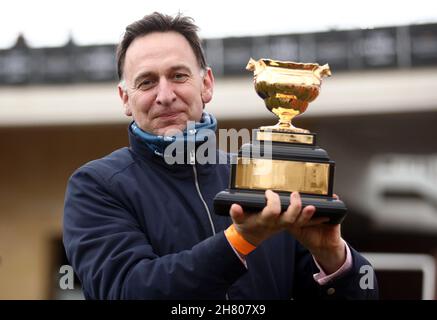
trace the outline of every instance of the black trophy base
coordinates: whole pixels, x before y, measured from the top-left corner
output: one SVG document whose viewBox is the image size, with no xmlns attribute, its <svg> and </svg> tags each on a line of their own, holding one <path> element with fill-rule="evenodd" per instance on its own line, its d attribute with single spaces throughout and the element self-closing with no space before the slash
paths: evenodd
<svg viewBox="0 0 437 320">
<path fill-rule="evenodd" d="M 216 195 L 214 199 L 214 206 L 215 214 L 226 216 L 228 216 L 232 204 L 236 203 L 240 204 L 245 212 L 260 212 L 265 207 L 266 203 L 265 195 L 263 191 L 228 190 L 224 190 Z M 347 211 L 345 204 L 341 201 L 331 197 L 321 197 L 305 195 L 301 194 L 302 206 L 312 205 L 316 207 L 316 211 L 313 217 L 329 217 L 328 224 L 340 224 L 345 218 Z M 289 194 L 283 193 L 278 193 L 280 197 L 281 203 L 282 211 L 286 211 L 290 203 Z"/>
</svg>

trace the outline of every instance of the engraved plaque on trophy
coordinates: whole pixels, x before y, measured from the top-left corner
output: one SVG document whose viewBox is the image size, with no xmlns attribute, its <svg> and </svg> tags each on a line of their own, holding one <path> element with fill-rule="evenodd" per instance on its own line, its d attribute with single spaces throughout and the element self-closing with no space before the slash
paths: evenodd
<svg viewBox="0 0 437 320">
<path fill-rule="evenodd" d="M 312 133 L 305 129 L 297 128 L 292 125 L 292 119 L 305 112 L 309 103 L 316 99 L 320 90 L 322 78 L 331 74 L 328 64 L 321 66 L 314 63 L 300 63 L 262 59 L 257 61 L 250 59 L 246 69 L 254 72 L 254 83 L 256 92 L 264 101 L 267 108 L 280 118 L 276 125 L 260 127 L 254 131 L 254 138 L 251 144 L 243 145 L 231 166 L 230 188 L 218 193 L 214 199 L 214 209 L 216 214 L 223 215 L 229 215 L 229 209 L 233 203 L 239 203 L 246 212 L 259 212 L 266 206 L 265 190 L 270 189 L 280 194 L 282 210 L 286 210 L 289 204 L 289 196 L 291 192 L 298 191 L 301 195 L 303 206 L 313 205 L 317 208 L 314 217 L 330 217 L 328 223 L 335 224 L 341 223 L 346 215 L 347 209 L 343 202 L 333 197 L 334 169 L 336 164 L 329 157 L 326 151 L 316 146 L 316 134 Z"/>
</svg>

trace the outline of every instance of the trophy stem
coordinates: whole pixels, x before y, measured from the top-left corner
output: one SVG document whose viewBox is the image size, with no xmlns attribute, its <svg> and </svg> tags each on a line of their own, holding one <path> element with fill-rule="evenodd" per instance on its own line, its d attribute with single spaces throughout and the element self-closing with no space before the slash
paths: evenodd
<svg viewBox="0 0 437 320">
<path fill-rule="evenodd" d="M 282 132 L 299 133 L 310 133 L 310 131 L 308 130 L 296 127 L 291 123 L 291 120 L 280 119 L 278 123 L 276 125 L 270 126 L 262 126 L 260 129 L 264 131 L 278 131 Z"/>
</svg>

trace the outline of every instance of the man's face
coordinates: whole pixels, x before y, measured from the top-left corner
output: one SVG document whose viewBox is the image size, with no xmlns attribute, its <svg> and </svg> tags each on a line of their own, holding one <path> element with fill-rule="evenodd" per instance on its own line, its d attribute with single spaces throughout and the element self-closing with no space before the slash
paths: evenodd
<svg viewBox="0 0 437 320">
<path fill-rule="evenodd" d="M 126 115 L 132 117 L 140 128 L 148 132 L 159 135 L 171 134 L 178 130 L 182 131 L 186 126 L 188 121 L 199 121 L 203 110 L 203 106 L 211 100 L 214 82 L 213 76 L 210 69 L 201 71 L 193 51 L 188 42 L 181 34 L 174 32 L 155 32 L 135 39 L 128 48 L 125 56 L 124 73 L 125 87 L 119 86 L 119 93 L 124 105 Z"/>
</svg>

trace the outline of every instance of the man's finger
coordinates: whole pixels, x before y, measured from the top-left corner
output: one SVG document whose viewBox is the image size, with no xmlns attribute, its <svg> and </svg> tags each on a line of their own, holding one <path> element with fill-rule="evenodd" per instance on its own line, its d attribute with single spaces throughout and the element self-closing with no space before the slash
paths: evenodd
<svg viewBox="0 0 437 320">
<path fill-rule="evenodd" d="M 319 217 L 317 218 L 313 218 L 308 221 L 303 227 L 310 227 L 326 223 L 327 222 L 330 220 L 328 217 Z"/>
<path fill-rule="evenodd" d="M 301 211 L 301 207 L 302 207 L 301 201 L 299 193 L 295 192 L 293 192 L 290 196 L 290 204 L 287 209 L 283 216 L 283 221 L 287 224 L 293 224 L 297 219 Z"/>
<path fill-rule="evenodd" d="M 270 219 L 270 218 L 279 216 L 281 213 L 281 207 L 280 198 L 278 194 L 270 190 L 266 190 L 265 194 L 267 202 L 266 207 L 262 210 L 261 215 L 264 218 Z"/>
<path fill-rule="evenodd" d="M 316 210 L 316 209 L 314 206 L 310 205 L 304 208 L 301 213 L 298 217 L 295 223 L 296 226 L 303 226 L 309 223 L 309 222 Z"/>
</svg>

